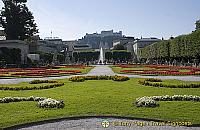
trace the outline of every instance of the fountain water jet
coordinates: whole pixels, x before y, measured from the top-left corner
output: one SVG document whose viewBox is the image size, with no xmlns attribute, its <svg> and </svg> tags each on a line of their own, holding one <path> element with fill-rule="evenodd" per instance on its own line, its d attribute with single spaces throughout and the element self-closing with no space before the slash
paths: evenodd
<svg viewBox="0 0 200 130">
<path fill-rule="evenodd" d="M 104 52 L 102 46 L 100 49 L 100 55 L 98 64 L 104 64 L 104 60 L 105 60 L 104 56 Z"/>
</svg>

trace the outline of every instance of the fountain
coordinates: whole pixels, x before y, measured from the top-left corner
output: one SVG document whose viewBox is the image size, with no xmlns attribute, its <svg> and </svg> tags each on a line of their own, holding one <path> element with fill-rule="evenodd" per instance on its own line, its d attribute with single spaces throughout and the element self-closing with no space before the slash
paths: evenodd
<svg viewBox="0 0 200 130">
<path fill-rule="evenodd" d="M 100 55 L 98 64 L 104 64 L 104 52 L 102 46 L 100 49 Z"/>
</svg>

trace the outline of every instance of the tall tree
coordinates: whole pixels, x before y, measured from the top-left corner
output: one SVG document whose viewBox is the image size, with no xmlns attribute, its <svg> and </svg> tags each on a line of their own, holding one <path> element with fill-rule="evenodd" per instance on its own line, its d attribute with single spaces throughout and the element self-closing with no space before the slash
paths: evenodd
<svg viewBox="0 0 200 130">
<path fill-rule="evenodd" d="M 200 20 L 199 20 L 197 21 L 196 22 L 196 30 L 200 29 Z"/>
<path fill-rule="evenodd" d="M 119 44 L 118 44 L 114 46 L 113 50 L 125 50 L 125 47 L 123 45 Z"/>
<path fill-rule="evenodd" d="M 4 29 L 6 36 L 7 40 L 23 40 L 28 39 L 35 34 L 38 33 L 37 25 L 36 24 L 33 16 L 26 5 L 27 0 L 2 0 L 4 4 L 4 6 L 1 11 L 0 18 L 0 24 Z"/>
</svg>

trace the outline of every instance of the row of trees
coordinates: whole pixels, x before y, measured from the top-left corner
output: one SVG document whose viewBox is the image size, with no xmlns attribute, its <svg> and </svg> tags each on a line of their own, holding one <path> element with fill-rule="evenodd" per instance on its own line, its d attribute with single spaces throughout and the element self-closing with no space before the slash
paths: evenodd
<svg viewBox="0 0 200 130">
<path fill-rule="evenodd" d="M 105 57 L 106 61 L 118 62 L 127 61 L 131 59 L 131 53 L 124 50 L 124 51 L 119 50 L 117 51 L 107 52 L 105 53 Z M 94 52 L 90 51 L 92 52 L 74 52 L 73 54 L 74 62 L 85 62 L 94 61 L 98 61 L 100 53 L 101 52 Z"/>
<path fill-rule="evenodd" d="M 155 60 L 159 62 L 173 62 L 174 60 L 178 62 L 184 62 L 182 63 L 191 62 L 195 62 L 198 60 L 200 60 L 200 30 L 197 30 L 188 35 L 182 35 L 177 37 L 173 39 L 162 41 L 155 43 L 144 48 L 140 50 L 140 58 L 144 60 Z"/>
</svg>

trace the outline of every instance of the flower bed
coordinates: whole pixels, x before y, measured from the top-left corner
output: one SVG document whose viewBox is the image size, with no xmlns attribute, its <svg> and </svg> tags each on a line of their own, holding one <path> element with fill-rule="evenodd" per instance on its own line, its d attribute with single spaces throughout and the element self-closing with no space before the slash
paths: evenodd
<svg viewBox="0 0 200 130">
<path fill-rule="evenodd" d="M 81 73 L 81 71 L 79 70 L 34 70 L 30 72 L 16 73 L 10 75 L 15 76 L 20 76 L 18 77 L 25 76 L 40 76 L 44 77 L 45 76 L 57 75 L 61 75 L 76 74 Z"/>
<path fill-rule="evenodd" d="M 114 75 L 116 76 L 76 76 L 69 78 L 69 81 L 78 82 L 84 82 L 86 80 L 106 80 L 121 81 L 126 81 L 130 79 L 129 77 L 124 76 L 120 76 Z"/>
<path fill-rule="evenodd" d="M 54 69 L 63 68 L 77 68 L 84 69 L 86 69 L 84 68 L 89 66 L 81 65 L 66 65 L 64 66 L 57 66 L 53 67 Z"/>
<path fill-rule="evenodd" d="M 78 66 L 74 65 L 76 66 L 65 66 L 55 67 L 53 70 L 51 67 L 51 69 L 47 67 L 33 68 L 28 68 L 24 69 L 20 68 L 9 68 L 3 69 L 5 68 L 1 69 L 0 67 L 0 76 L 3 77 L 7 76 L 16 77 L 38 77 L 55 76 L 65 75 L 78 74 L 82 72 L 79 70 L 65 70 L 59 69 L 60 67 L 63 68 L 70 68 L 85 69 L 85 66 L 77 65 Z M 57 69 L 59 70 L 56 70 Z"/>
<path fill-rule="evenodd" d="M 6 90 L 12 91 L 27 90 L 36 90 L 47 89 L 59 87 L 64 85 L 65 84 L 57 81 L 47 80 L 34 80 L 28 83 L 30 84 L 34 84 L 49 83 L 53 83 L 51 84 L 44 85 L 38 86 L 34 86 L 30 87 L 26 86 L 16 87 L 8 87 L 4 86 L 0 87 L 0 91 L 1 90 L 7 91 Z"/>
<path fill-rule="evenodd" d="M 116 65 L 116 67 L 119 67 L 126 70 L 121 70 L 120 72 L 124 73 L 128 73 L 142 75 L 146 74 L 153 75 L 151 74 L 158 75 L 200 75 L 200 68 L 190 67 L 174 66 L 158 65 Z M 125 68 L 139 68 L 141 69 L 128 70 Z M 185 72 L 183 71 L 181 70 L 185 70 Z"/>
<path fill-rule="evenodd" d="M 50 80 L 32 80 L 34 81 L 30 81 L 29 84 L 35 84 L 48 83 L 58 83 L 58 81 Z"/>
<path fill-rule="evenodd" d="M 199 102 L 200 100 L 200 96 L 186 95 L 174 95 L 172 96 L 166 95 L 162 96 L 154 96 L 148 97 L 144 96 L 146 97 L 137 98 L 135 102 L 133 103 L 138 107 L 156 107 L 160 105 L 155 101 L 192 101 Z"/>
<path fill-rule="evenodd" d="M 43 97 L 35 97 L 31 96 L 29 97 L 10 97 L 0 98 L 0 103 L 7 103 L 14 102 L 29 101 L 38 101 L 37 107 L 38 106 L 40 108 L 64 108 L 65 104 L 64 105 L 64 101 L 57 100 L 49 98 Z"/>
<path fill-rule="evenodd" d="M 177 85 L 169 84 L 165 84 L 161 83 L 163 81 L 160 79 L 155 79 L 151 78 L 149 79 L 139 80 L 138 83 L 142 85 L 148 86 L 159 87 L 174 88 L 200 88 L 200 83 L 198 84 L 183 84 Z M 160 83 L 158 83 L 159 81 Z"/>
</svg>

